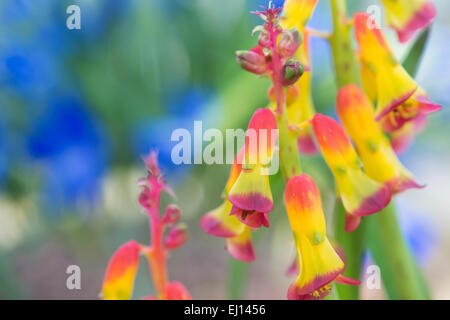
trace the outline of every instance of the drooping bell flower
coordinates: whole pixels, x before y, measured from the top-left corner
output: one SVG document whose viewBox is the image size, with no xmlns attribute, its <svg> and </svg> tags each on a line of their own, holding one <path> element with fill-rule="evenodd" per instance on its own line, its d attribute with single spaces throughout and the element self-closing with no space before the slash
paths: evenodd
<svg viewBox="0 0 450 320">
<path fill-rule="evenodd" d="M 391 112 L 383 118 L 381 122 L 384 130 L 389 133 L 395 132 L 400 129 L 408 122 L 412 121 L 418 117 L 427 116 L 433 113 L 437 112 L 441 110 L 441 105 L 436 104 L 431 101 L 427 93 L 421 88 L 419 88 L 412 97 L 405 102 L 401 105 L 396 108 Z"/>
<path fill-rule="evenodd" d="M 350 85 L 340 89 L 338 93 L 337 102 L 337 112 L 347 132 L 353 141 L 364 166 L 365 171 L 369 177 L 387 185 L 392 189 L 393 193 L 398 193 L 410 188 L 420 188 L 421 186 L 416 183 L 411 173 L 405 169 L 397 157 L 388 139 L 384 134 L 380 124 L 374 120 L 374 107 L 362 90 L 357 85 Z"/>
<path fill-rule="evenodd" d="M 251 228 L 245 225 L 244 226 L 244 230 L 239 235 L 232 237 L 226 238 L 226 248 L 230 255 L 236 259 L 242 261 L 247 262 L 251 262 L 255 260 L 255 254 L 251 236 Z"/>
<path fill-rule="evenodd" d="M 432 22 L 436 15 L 436 10 L 434 5 L 431 1 L 425 0 L 381 0 L 386 10 L 386 17 L 388 25 L 396 30 L 400 42 L 404 43 L 411 39 L 418 31 L 427 27 Z"/>
<path fill-rule="evenodd" d="M 393 54 L 391 49 L 380 29 L 367 13 L 358 12 L 354 16 L 354 21 L 356 37 L 361 51 L 361 57 L 371 70 L 375 76 L 375 81 L 377 96 L 376 121 L 380 120 L 389 113 L 409 99 L 416 91 L 419 87 L 416 83 L 397 60 Z"/>
<path fill-rule="evenodd" d="M 327 237 L 325 220 L 319 191 L 312 178 L 305 174 L 290 179 L 286 187 L 284 198 L 290 224 L 294 234 L 297 253 L 298 279 L 289 287 L 288 294 L 288 299 L 293 300 L 311 300 L 322 299 L 328 295 L 331 291 L 333 281 L 349 284 L 358 285 L 358 281 L 342 276 L 345 266 L 340 257 L 330 243 Z"/>
<path fill-rule="evenodd" d="M 101 295 L 104 300 L 128 300 L 131 298 L 136 274 L 138 269 L 140 250 L 140 245 L 135 241 L 130 241 L 120 246 L 111 258 L 109 262 L 103 283 Z"/>
<path fill-rule="evenodd" d="M 312 14 L 317 4 L 318 0 L 286 0 L 284 4 L 282 13 L 281 14 L 281 18 L 280 25 L 285 29 L 297 28 L 301 32 L 303 33 L 304 29 Z"/>
<path fill-rule="evenodd" d="M 258 109 L 254 114 L 249 124 L 247 133 L 244 157 L 244 162 L 239 176 L 228 194 L 228 199 L 234 205 L 230 213 L 236 216 L 241 222 L 253 228 L 258 228 L 262 226 L 269 227 L 269 221 L 268 214 L 273 208 L 273 202 L 269 179 L 269 169 L 277 137 L 277 124 L 273 112 L 269 109 Z"/>
<path fill-rule="evenodd" d="M 312 121 L 314 132 L 324 159 L 334 175 L 336 181 L 338 194 L 342 201 L 347 214 L 346 217 L 346 232 L 353 232 L 359 225 L 361 217 L 367 216 L 378 212 L 387 206 L 391 199 L 391 188 L 372 179 L 363 171 L 361 162 L 347 134 L 342 126 L 332 118 L 320 114 L 316 114 Z"/>
<path fill-rule="evenodd" d="M 227 238 L 226 244 L 226 248 L 230 255 L 239 260 L 247 262 L 254 261 L 255 257 L 251 235 L 250 228 L 244 224 L 235 216 L 230 214 L 233 205 L 228 199 L 228 193 L 236 181 L 240 174 L 242 169 L 242 163 L 244 156 L 244 147 L 238 153 L 232 166 L 228 180 L 225 189 L 224 194 L 225 200 L 219 207 L 204 215 L 200 221 L 200 225 L 203 230 L 210 235 L 223 238 Z"/>
<path fill-rule="evenodd" d="M 289 123 L 292 125 L 300 124 L 310 120 L 316 114 L 312 97 L 311 86 L 312 77 L 310 65 L 309 50 L 309 38 L 307 30 L 304 31 L 304 42 L 299 51 L 303 51 L 302 53 L 298 53 L 305 67 L 305 69 L 310 71 L 304 73 L 302 77 L 298 80 L 294 86 L 297 90 L 297 94 L 295 98 L 287 101 L 287 111 Z M 311 127 L 305 127 L 298 132 L 298 147 L 300 152 L 304 154 L 311 155 L 317 153 L 318 149 L 314 140 L 313 133 Z"/>
</svg>

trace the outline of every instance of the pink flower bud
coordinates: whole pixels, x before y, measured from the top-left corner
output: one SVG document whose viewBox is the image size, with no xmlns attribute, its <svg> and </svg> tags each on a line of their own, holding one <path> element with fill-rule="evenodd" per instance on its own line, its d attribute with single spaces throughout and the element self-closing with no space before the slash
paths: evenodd
<svg viewBox="0 0 450 320">
<path fill-rule="evenodd" d="M 283 58 L 289 58 L 293 56 L 295 54 L 299 47 L 301 43 L 301 35 L 299 31 L 295 28 L 292 29 L 287 31 L 283 33 L 281 38 L 278 44 L 278 51 L 279 55 Z"/>
<path fill-rule="evenodd" d="M 284 86 L 289 86 L 295 84 L 303 74 L 304 72 L 304 68 L 302 64 L 296 59 L 294 58 L 290 58 L 283 67 L 281 71 L 281 84 Z"/>
<path fill-rule="evenodd" d="M 187 228 L 183 225 L 177 225 L 171 229 L 165 239 L 164 244 L 165 248 L 169 250 L 172 250 L 177 248 L 183 245 L 186 241 L 188 236 L 187 233 Z"/>
<path fill-rule="evenodd" d="M 166 225 L 169 225 L 174 224 L 178 222 L 180 218 L 180 208 L 177 206 L 172 204 L 167 206 L 164 213 L 162 217 L 162 223 Z"/>
<path fill-rule="evenodd" d="M 268 33 L 269 32 L 264 31 L 260 33 L 258 39 L 258 43 L 261 47 L 268 48 L 271 46 L 272 42 Z"/>
<path fill-rule="evenodd" d="M 255 74 L 261 75 L 267 71 L 266 59 L 262 51 L 261 47 L 258 46 L 249 51 L 236 51 L 236 58 L 241 67 L 246 70 Z"/>
</svg>

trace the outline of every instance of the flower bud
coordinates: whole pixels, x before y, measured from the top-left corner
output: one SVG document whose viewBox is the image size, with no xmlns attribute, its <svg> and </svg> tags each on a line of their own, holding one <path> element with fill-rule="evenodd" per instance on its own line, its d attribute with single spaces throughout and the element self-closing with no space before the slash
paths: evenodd
<svg viewBox="0 0 450 320">
<path fill-rule="evenodd" d="M 264 31 L 260 33 L 258 39 L 258 43 L 261 47 L 268 48 L 270 47 L 272 43 L 270 37 L 269 33 L 265 31 Z"/>
<path fill-rule="evenodd" d="M 255 74 L 261 75 L 261 74 L 265 73 L 267 69 L 266 60 L 261 47 L 256 47 L 249 51 L 236 51 L 236 58 L 241 67 L 246 70 Z"/>
<path fill-rule="evenodd" d="M 281 71 L 281 84 L 284 86 L 289 86 L 295 84 L 303 74 L 304 72 L 304 68 L 302 64 L 296 59 L 295 58 L 291 58 L 286 62 Z"/>
<path fill-rule="evenodd" d="M 169 232 L 164 241 L 164 247 L 167 249 L 172 250 L 177 248 L 183 245 L 186 241 L 188 236 L 187 234 L 187 230 L 186 226 L 182 225 L 177 225 L 172 228 Z"/>
<path fill-rule="evenodd" d="M 287 31 L 283 33 L 281 38 L 279 42 L 278 43 L 278 51 L 279 55 L 283 58 L 289 58 L 293 56 L 296 52 L 298 49 L 302 41 L 300 32 L 295 28 L 292 29 Z"/>
<path fill-rule="evenodd" d="M 164 213 L 162 217 L 162 223 L 166 225 L 169 225 L 174 224 L 178 222 L 180 218 L 180 208 L 177 206 L 172 204 L 167 206 Z"/>
</svg>

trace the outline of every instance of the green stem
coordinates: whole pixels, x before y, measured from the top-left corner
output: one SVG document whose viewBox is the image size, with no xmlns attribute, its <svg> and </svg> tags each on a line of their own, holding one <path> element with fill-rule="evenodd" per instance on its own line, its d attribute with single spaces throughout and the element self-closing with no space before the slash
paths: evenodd
<svg viewBox="0 0 450 320">
<path fill-rule="evenodd" d="M 351 31 L 347 14 L 346 0 L 331 0 L 331 8 L 333 20 L 333 26 L 334 30 L 330 41 L 333 55 L 337 85 L 340 88 L 353 83 L 359 83 L 359 78 L 357 74 L 357 68 L 355 55 L 351 43 Z M 345 210 L 340 200 L 337 200 L 334 215 L 337 222 L 335 225 L 335 238 L 345 253 L 346 259 L 346 266 L 345 275 L 355 279 L 360 279 L 361 275 L 361 263 L 364 250 L 364 223 L 362 223 L 358 229 L 352 233 L 347 233 L 344 231 L 345 223 Z M 346 300 L 356 300 L 359 296 L 359 290 L 358 286 L 354 286 L 337 284 L 336 286 L 339 293 L 340 298 Z"/>
<path fill-rule="evenodd" d="M 346 213 L 341 201 L 337 200 L 334 214 L 335 214 L 336 223 L 335 236 L 340 246 L 344 251 L 346 268 L 344 274 L 346 276 L 355 279 L 360 279 L 361 275 L 361 264 L 365 246 L 366 224 L 362 221 L 358 229 L 351 233 L 345 233 L 345 217 Z M 342 284 L 336 284 L 339 295 L 342 300 L 357 300 L 359 296 L 359 286 L 346 285 Z"/>
<path fill-rule="evenodd" d="M 355 55 L 352 47 L 351 38 L 351 30 L 347 13 L 346 0 L 331 0 L 331 8 L 333 20 L 333 33 L 330 41 L 334 62 L 338 87 L 342 87 L 350 84 L 359 82 Z"/>
<path fill-rule="evenodd" d="M 372 216 L 367 218 L 368 230 L 368 245 L 376 264 L 381 268 L 381 276 L 389 298 L 397 300 L 411 300 L 428 299 L 430 298 L 428 290 L 422 275 L 412 255 L 403 238 L 397 218 L 395 207 L 392 203 L 382 211 Z"/>
<path fill-rule="evenodd" d="M 286 182 L 292 177 L 299 175 L 302 173 L 298 148 L 297 139 L 297 135 L 289 129 L 289 126 L 287 116 L 286 108 L 284 105 L 283 112 L 277 116 L 277 123 L 279 131 L 280 163 L 283 176 Z"/>
</svg>

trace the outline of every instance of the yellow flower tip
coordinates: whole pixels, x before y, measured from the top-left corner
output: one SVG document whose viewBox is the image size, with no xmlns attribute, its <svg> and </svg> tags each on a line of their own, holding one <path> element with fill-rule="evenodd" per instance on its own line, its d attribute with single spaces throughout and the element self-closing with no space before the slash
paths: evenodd
<svg viewBox="0 0 450 320">
<path fill-rule="evenodd" d="M 304 235 L 300 234 L 296 236 L 296 241 L 298 258 L 299 274 L 295 282 L 290 287 L 287 295 L 289 300 L 299 300 L 322 299 L 329 294 L 331 287 L 331 283 L 344 271 L 344 264 L 326 237 L 322 242 L 313 245 Z"/>
<path fill-rule="evenodd" d="M 255 260 L 255 254 L 253 245 L 251 237 L 251 230 L 249 227 L 245 227 L 244 231 L 240 234 L 234 237 L 226 239 L 226 248 L 230 255 L 236 259 L 245 262 L 251 262 Z"/>
<path fill-rule="evenodd" d="M 436 10 L 434 5 L 431 1 L 425 0 L 399 0 L 395 1 L 389 0 L 382 0 L 386 10 L 386 15 L 388 24 L 397 31 L 398 38 L 401 43 L 407 42 L 419 31 L 427 27 L 432 22 L 436 15 Z"/>
<path fill-rule="evenodd" d="M 269 176 L 264 173 L 262 166 L 257 166 L 250 170 L 242 170 L 240 175 L 236 182 L 233 186 L 228 195 L 228 199 L 233 205 L 231 214 L 236 216 L 241 222 L 255 228 L 257 228 L 263 225 L 268 227 L 268 213 L 273 210 L 273 200 L 269 180 Z"/>
<path fill-rule="evenodd" d="M 236 217 L 230 215 L 232 204 L 227 200 L 225 200 L 222 205 L 210 212 L 204 215 L 201 220 L 200 225 L 203 231 L 213 236 L 224 238 L 228 238 L 237 236 L 242 232 L 245 227 Z"/>
<path fill-rule="evenodd" d="M 137 242 L 132 240 L 126 243 L 119 248 L 110 259 L 103 283 L 101 296 L 106 300 L 127 300 L 131 299 L 134 282 L 138 267 L 140 250 L 140 246 Z"/>
<path fill-rule="evenodd" d="M 378 100 L 375 120 L 379 121 L 388 114 L 404 103 L 410 98 L 412 97 L 418 88 L 417 84 L 404 69 L 399 63 L 396 66 L 387 68 L 381 66 L 377 71 L 376 79 L 377 87 L 377 98 Z"/>
<path fill-rule="evenodd" d="M 317 4 L 318 0 L 286 0 L 284 4 L 283 9 L 281 16 L 281 26 L 285 29 L 289 29 L 295 27 L 297 27 L 302 33 Z"/>
</svg>

